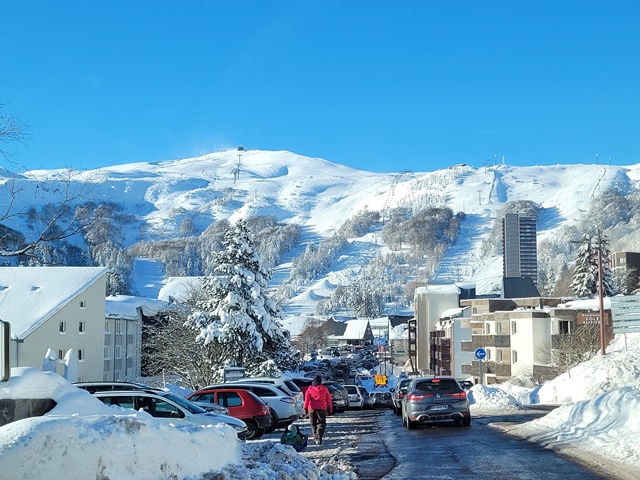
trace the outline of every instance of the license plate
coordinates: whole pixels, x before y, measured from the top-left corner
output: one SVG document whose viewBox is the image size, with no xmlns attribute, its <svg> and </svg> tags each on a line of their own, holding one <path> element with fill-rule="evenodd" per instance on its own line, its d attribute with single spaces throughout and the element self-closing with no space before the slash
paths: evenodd
<svg viewBox="0 0 640 480">
<path fill-rule="evenodd" d="M 448 409 L 448 406 L 446 405 L 435 405 L 431 407 L 431 410 L 444 410 Z"/>
</svg>

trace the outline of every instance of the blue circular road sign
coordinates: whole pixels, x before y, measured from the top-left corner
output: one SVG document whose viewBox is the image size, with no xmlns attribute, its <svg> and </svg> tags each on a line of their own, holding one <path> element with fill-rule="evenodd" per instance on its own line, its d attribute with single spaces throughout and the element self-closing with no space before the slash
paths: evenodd
<svg viewBox="0 0 640 480">
<path fill-rule="evenodd" d="M 475 357 L 480 360 L 483 360 L 486 356 L 486 351 L 482 348 L 477 348 L 475 351 Z"/>
</svg>

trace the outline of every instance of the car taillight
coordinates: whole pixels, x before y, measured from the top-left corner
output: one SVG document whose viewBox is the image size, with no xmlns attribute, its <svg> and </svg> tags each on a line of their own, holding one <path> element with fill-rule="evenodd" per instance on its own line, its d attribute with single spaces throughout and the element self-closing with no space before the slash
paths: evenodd
<svg viewBox="0 0 640 480">
<path fill-rule="evenodd" d="M 467 394 L 464 390 L 463 392 L 457 393 L 453 393 L 445 394 L 445 396 L 450 396 L 454 398 L 463 399 L 467 397 Z"/>
<path fill-rule="evenodd" d="M 270 414 L 270 407 L 267 405 L 266 405 L 262 407 L 262 413 L 263 415 L 267 415 Z"/>
<path fill-rule="evenodd" d="M 421 395 L 415 394 L 409 394 L 407 398 L 411 401 L 419 401 L 425 398 L 435 396 L 432 394 L 425 394 Z"/>
</svg>

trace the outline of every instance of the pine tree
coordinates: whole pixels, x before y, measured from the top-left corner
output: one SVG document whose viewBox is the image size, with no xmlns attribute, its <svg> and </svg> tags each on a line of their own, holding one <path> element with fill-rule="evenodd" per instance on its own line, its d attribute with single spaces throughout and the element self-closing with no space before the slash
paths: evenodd
<svg viewBox="0 0 640 480">
<path fill-rule="evenodd" d="M 598 249 L 601 249 L 602 266 L 603 276 L 603 296 L 609 296 L 616 295 L 618 291 L 613 274 L 610 267 L 610 252 L 608 246 L 608 239 L 601 235 L 595 239 L 585 234 L 578 250 L 574 270 L 571 288 L 575 295 L 581 298 L 589 298 L 595 296 L 598 292 Z"/>
<path fill-rule="evenodd" d="M 213 276 L 206 277 L 203 282 L 203 290 L 208 298 L 198 304 L 200 311 L 191 316 L 187 322 L 201 330 L 196 340 L 205 344 L 216 342 L 226 353 L 226 357 L 236 365 L 244 367 L 250 371 L 260 369 L 260 364 L 271 360 L 283 369 L 290 368 L 293 364 L 293 353 L 279 321 L 281 313 L 275 302 L 267 294 L 267 284 L 270 274 L 261 264 L 259 256 L 255 251 L 245 221 L 241 220 L 226 230 L 222 244 L 224 249 L 216 255 L 216 266 Z"/>
</svg>

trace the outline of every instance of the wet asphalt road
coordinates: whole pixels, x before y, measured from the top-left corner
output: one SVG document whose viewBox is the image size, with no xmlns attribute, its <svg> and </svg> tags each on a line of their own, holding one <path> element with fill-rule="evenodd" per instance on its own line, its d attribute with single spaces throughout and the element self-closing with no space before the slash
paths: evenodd
<svg viewBox="0 0 640 480">
<path fill-rule="evenodd" d="M 495 428 L 490 427 L 491 422 L 516 423 L 533 419 L 537 413 L 531 412 L 510 416 L 473 418 L 471 427 L 460 427 L 447 423 L 432 426 L 426 425 L 409 430 L 404 427 L 400 416 L 396 416 L 391 410 L 379 410 L 377 415 L 375 431 L 363 437 L 351 459 L 360 479 L 480 479 L 495 480 L 508 479 L 593 480 L 611 477 L 596 474 L 550 450 L 508 435 Z"/>
</svg>

